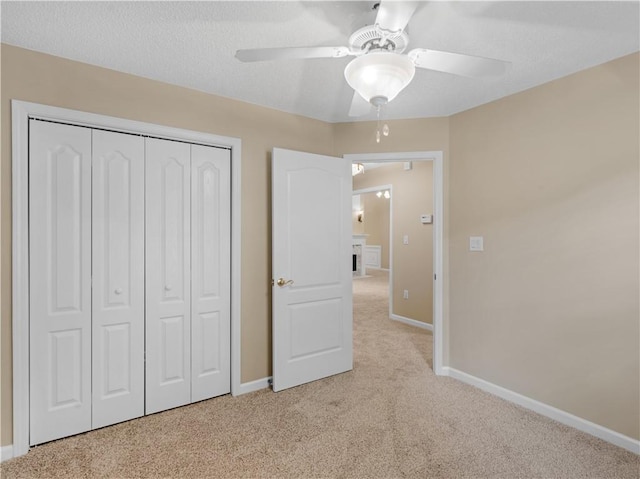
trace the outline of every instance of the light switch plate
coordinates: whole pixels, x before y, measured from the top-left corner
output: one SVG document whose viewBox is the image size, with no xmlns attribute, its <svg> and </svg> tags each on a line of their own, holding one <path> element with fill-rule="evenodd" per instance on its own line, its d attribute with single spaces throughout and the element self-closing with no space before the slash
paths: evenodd
<svg viewBox="0 0 640 479">
<path fill-rule="evenodd" d="M 404 245 L 408 245 L 409 243 L 409 237 L 408 235 L 404 235 L 403 238 L 403 243 Z"/>
<path fill-rule="evenodd" d="M 483 246 L 483 237 L 481 236 L 471 236 L 469 239 L 469 251 L 484 251 Z"/>
</svg>

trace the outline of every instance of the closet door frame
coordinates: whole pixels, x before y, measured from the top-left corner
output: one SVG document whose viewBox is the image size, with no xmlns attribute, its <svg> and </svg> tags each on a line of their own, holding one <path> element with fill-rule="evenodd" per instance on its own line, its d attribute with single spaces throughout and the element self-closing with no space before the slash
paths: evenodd
<svg viewBox="0 0 640 479">
<path fill-rule="evenodd" d="M 29 225 L 28 220 L 29 192 L 28 152 L 29 138 L 29 119 L 38 119 L 112 131 L 225 148 L 230 150 L 231 160 L 231 367 L 231 394 L 235 396 L 243 392 L 240 376 L 241 260 L 241 139 L 222 136 L 85 112 L 16 100 L 12 100 L 12 315 L 13 377 L 13 457 L 25 455 L 29 449 L 29 298 Z"/>
</svg>

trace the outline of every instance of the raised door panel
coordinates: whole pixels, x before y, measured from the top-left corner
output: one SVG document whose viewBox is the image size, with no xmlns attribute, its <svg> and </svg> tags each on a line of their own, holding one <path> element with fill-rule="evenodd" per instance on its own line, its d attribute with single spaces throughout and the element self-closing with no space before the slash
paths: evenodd
<svg viewBox="0 0 640 479">
<path fill-rule="evenodd" d="M 138 136 L 94 129 L 92 174 L 93 244 L 92 258 L 93 266 L 93 332 L 92 390 L 93 402 L 92 427 L 98 428 L 144 415 L 144 147 L 144 139 Z"/>
<path fill-rule="evenodd" d="M 147 414 L 187 404 L 191 401 L 191 322 L 190 261 L 191 257 L 190 220 L 190 145 L 184 143 L 157 139 L 146 139 L 146 146 L 146 312 L 146 391 L 145 410 Z"/>
<path fill-rule="evenodd" d="M 230 150 L 196 145 L 191 145 L 191 246 L 192 256 L 191 269 L 192 293 L 191 320 L 192 334 L 191 338 L 192 354 L 192 401 L 198 401 L 230 392 Z"/>
<path fill-rule="evenodd" d="M 30 303 L 30 444 L 37 444 L 89 430 L 91 426 L 91 141 L 91 129 L 34 120 L 30 120 L 29 155 Z"/>
</svg>

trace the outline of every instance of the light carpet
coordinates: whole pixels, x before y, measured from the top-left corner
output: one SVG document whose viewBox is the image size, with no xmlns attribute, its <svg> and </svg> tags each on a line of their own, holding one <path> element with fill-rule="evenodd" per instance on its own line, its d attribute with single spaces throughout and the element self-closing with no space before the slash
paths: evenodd
<svg viewBox="0 0 640 479">
<path fill-rule="evenodd" d="M 388 320 L 387 274 L 371 271 L 372 277 L 354 280 L 354 342 L 355 364 L 353 371 L 278 393 L 265 390 L 235 398 L 226 396 L 142 418 L 36 447 L 25 456 L 4 462 L 0 467 L 1 478 L 65 477 L 280 478 L 622 478 L 639 478 L 639 456 L 449 378 L 436 377 L 431 368 L 432 335 L 426 331 Z"/>
</svg>

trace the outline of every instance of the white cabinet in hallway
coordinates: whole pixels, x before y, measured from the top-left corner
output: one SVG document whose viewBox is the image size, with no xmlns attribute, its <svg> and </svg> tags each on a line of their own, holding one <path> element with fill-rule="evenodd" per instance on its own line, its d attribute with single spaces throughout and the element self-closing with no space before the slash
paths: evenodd
<svg viewBox="0 0 640 479">
<path fill-rule="evenodd" d="M 30 367 L 29 444 L 38 444 L 230 392 L 230 153 L 228 149 L 37 120 L 29 120 L 30 336 L 29 359 Z"/>
</svg>

